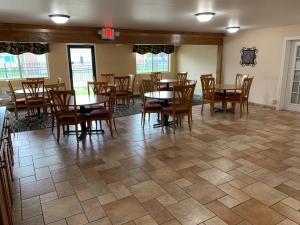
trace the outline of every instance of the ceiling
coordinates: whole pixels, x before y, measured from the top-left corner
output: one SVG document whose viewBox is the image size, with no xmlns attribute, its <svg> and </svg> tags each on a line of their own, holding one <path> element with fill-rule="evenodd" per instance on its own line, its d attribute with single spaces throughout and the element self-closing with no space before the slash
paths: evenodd
<svg viewBox="0 0 300 225">
<path fill-rule="evenodd" d="M 53 24 L 47 16 L 54 13 L 67 14 L 72 16 L 67 26 L 83 26 L 96 27 L 111 26 L 116 28 L 131 29 L 198 32 L 224 32 L 226 26 L 241 26 L 242 29 L 249 29 L 296 24 L 300 24 L 300 16 L 299 12 L 300 4 L 300 0 L 0 0 L 0 23 Z M 211 11 L 217 14 L 209 23 L 199 23 L 193 14 L 204 11 Z"/>
</svg>

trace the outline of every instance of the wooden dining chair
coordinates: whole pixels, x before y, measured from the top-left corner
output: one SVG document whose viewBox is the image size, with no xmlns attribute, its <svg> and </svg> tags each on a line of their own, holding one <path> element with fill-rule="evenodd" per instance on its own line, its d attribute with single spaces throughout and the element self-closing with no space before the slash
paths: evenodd
<svg viewBox="0 0 300 225">
<path fill-rule="evenodd" d="M 25 108 L 26 106 L 26 101 L 24 96 L 23 95 L 21 96 L 16 94 L 11 82 L 12 81 L 8 81 L 8 87 L 9 85 L 11 99 L 14 106 L 14 111 L 16 119 L 18 120 L 18 109 L 21 108 Z"/>
<path fill-rule="evenodd" d="M 200 80 L 202 78 L 213 78 L 213 75 L 211 74 L 201 74 L 200 76 Z"/>
<path fill-rule="evenodd" d="M 247 77 L 249 78 L 244 78 L 243 81 L 241 91 L 239 94 L 238 92 L 234 94 L 228 95 L 226 100 L 227 102 L 231 102 L 233 107 L 235 107 L 235 104 L 238 103 L 240 104 L 240 116 L 241 118 L 246 104 L 247 114 L 249 113 L 249 109 L 248 105 L 250 89 L 252 84 L 253 78 L 252 76 L 251 78 Z"/>
<path fill-rule="evenodd" d="M 82 123 L 86 122 L 87 119 L 85 115 L 78 112 L 77 111 L 77 107 L 76 103 L 75 92 L 74 90 L 62 91 L 58 91 L 50 90 L 50 96 L 54 111 L 54 115 L 56 119 L 57 125 L 57 142 L 59 142 L 60 136 L 60 127 L 66 125 L 73 125 L 75 126 L 77 145 L 79 142 L 79 138 L 78 125 Z"/>
<path fill-rule="evenodd" d="M 138 84 L 138 86 L 142 103 L 141 108 L 141 124 L 144 130 L 145 120 L 146 114 L 148 114 L 148 121 L 150 121 L 150 114 L 153 113 L 161 114 L 162 112 L 162 108 L 161 104 L 154 101 L 151 102 L 151 99 L 150 101 L 145 97 L 145 93 L 147 92 L 144 88 L 143 84 Z"/>
<path fill-rule="evenodd" d="M 214 109 L 215 103 L 220 102 L 222 102 L 222 106 L 224 109 L 225 105 L 225 100 L 226 100 L 223 96 L 218 93 L 216 93 L 215 86 L 215 78 L 209 77 L 203 77 L 201 76 L 202 95 L 202 101 L 201 114 L 203 114 L 204 103 L 209 102 L 210 106 L 211 115 L 215 114 L 214 113 Z"/>
<path fill-rule="evenodd" d="M 156 91 L 163 91 L 167 90 L 167 86 L 166 84 L 162 84 L 159 82 L 163 77 L 163 76 L 162 72 L 153 72 L 150 74 L 150 78 L 154 85 L 155 92 Z"/>
<path fill-rule="evenodd" d="M 93 110 L 89 113 L 87 117 L 88 129 L 89 135 L 91 135 L 92 131 L 92 122 L 95 121 L 96 123 L 96 131 L 97 129 L 97 123 L 99 120 L 101 128 L 102 129 L 101 121 L 106 121 L 109 127 L 111 135 L 111 137 L 113 137 L 112 122 L 114 125 L 115 131 L 116 129 L 116 125 L 114 115 L 114 98 L 111 94 L 111 96 L 109 96 L 109 101 L 103 106 Z"/>
<path fill-rule="evenodd" d="M 114 84 L 114 79 L 115 75 L 112 73 L 109 73 L 105 74 L 100 74 L 100 75 L 99 79 L 100 78 L 99 80 L 97 76 L 97 81 L 105 82 L 109 83 L 107 84 L 110 85 Z"/>
<path fill-rule="evenodd" d="M 43 81 L 46 79 L 43 77 L 34 77 L 30 78 L 26 78 L 26 81 Z"/>
<path fill-rule="evenodd" d="M 30 119 L 31 112 L 32 114 L 34 111 L 34 109 L 38 109 L 43 108 L 43 112 L 47 118 L 47 102 L 45 98 L 45 96 L 44 81 L 39 80 L 41 81 L 23 81 L 21 82 L 24 93 L 26 106 L 28 115 Z"/>
<path fill-rule="evenodd" d="M 188 73 L 186 72 L 179 72 L 181 73 L 177 73 L 177 84 L 175 85 L 180 86 L 186 85 Z"/>
<path fill-rule="evenodd" d="M 91 93 L 91 92 L 95 95 L 107 95 L 107 93 L 108 83 L 103 81 L 98 81 L 96 82 L 87 82 L 88 94 L 89 96 Z"/>
<path fill-rule="evenodd" d="M 130 77 L 128 76 L 121 76 L 119 77 L 114 77 L 115 91 L 114 96 L 116 104 L 117 107 L 118 101 L 118 100 L 122 100 L 124 105 L 126 100 L 127 106 L 128 108 L 129 106 L 129 85 Z"/>
<path fill-rule="evenodd" d="M 178 120 L 186 116 L 188 117 L 188 123 L 190 132 L 192 128 L 191 122 L 192 120 L 192 109 L 194 92 L 196 84 L 197 83 L 194 84 L 181 86 L 183 85 L 175 86 L 173 88 L 173 94 L 172 105 L 168 107 L 163 109 L 163 118 L 166 116 L 171 116 L 173 119 L 173 133 L 175 134 L 176 125 L 178 124 Z"/>
<path fill-rule="evenodd" d="M 128 87 L 129 95 L 129 100 L 132 99 L 134 105 L 135 101 L 134 94 L 135 82 L 136 74 L 129 74 L 129 89 Z"/>
<path fill-rule="evenodd" d="M 238 87 L 242 87 L 244 79 L 250 77 L 248 76 L 250 75 L 246 74 L 237 73 L 235 79 L 235 86 Z"/>
<path fill-rule="evenodd" d="M 46 98 L 47 104 L 47 106 L 49 106 L 52 118 L 51 128 L 53 133 L 55 122 L 55 118 L 53 106 L 51 100 L 50 91 L 66 91 L 66 87 L 64 83 L 59 83 L 55 84 L 50 84 L 44 85 L 47 95 L 47 100 Z"/>
</svg>

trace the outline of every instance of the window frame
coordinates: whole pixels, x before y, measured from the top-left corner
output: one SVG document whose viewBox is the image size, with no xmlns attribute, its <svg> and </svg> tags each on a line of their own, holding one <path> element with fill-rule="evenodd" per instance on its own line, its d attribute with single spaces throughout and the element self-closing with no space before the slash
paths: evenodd
<svg viewBox="0 0 300 225">
<path fill-rule="evenodd" d="M 22 75 L 20 72 L 20 77 L 16 78 L 1 78 L 0 76 L 0 81 L 11 81 L 26 80 L 26 78 L 34 78 L 32 77 L 22 77 Z M 48 76 L 46 77 L 42 77 L 45 79 L 50 79 L 49 64 L 48 57 L 48 53 L 45 53 L 41 55 L 45 55 L 46 64 L 47 68 L 47 72 Z M 15 55 L 13 56 L 17 56 L 18 66 L 19 72 L 20 70 L 20 60 L 19 55 Z M 12 55 L 11 53 L 10 55 Z"/>
<path fill-rule="evenodd" d="M 153 55 L 156 55 L 154 54 L 150 52 L 145 54 L 151 54 L 152 70 L 149 72 L 138 72 L 137 69 L 137 61 L 136 59 L 138 54 L 141 55 L 143 54 L 135 53 L 136 72 L 136 74 L 150 74 L 154 72 L 159 72 L 168 73 L 170 72 L 171 64 L 171 59 L 170 54 L 163 53 L 166 54 L 168 57 L 168 69 L 165 71 L 153 71 Z"/>
</svg>

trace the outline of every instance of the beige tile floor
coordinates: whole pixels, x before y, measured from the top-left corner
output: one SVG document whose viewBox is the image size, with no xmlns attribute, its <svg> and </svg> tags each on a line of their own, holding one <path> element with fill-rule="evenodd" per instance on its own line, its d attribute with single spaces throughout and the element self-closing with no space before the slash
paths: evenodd
<svg viewBox="0 0 300 225">
<path fill-rule="evenodd" d="M 140 126 L 140 115 L 117 118 L 118 133 L 112 139 L 108 132 L 103 135 L 94 135 L 85 139 L 77 148 L 74 136 L 64 137 L 59 145 L 55 142 L 55 137 L 49 129 L 15 134 L 13 138 L 15 152 L 14 185 L 14 217 L 15 225 L 113 225 L 181 225 L 221 225 L 225 224 L 234 225 L 285 225 L 300 224 L 300 114 L 289 112 L 281 112 L 259 107 L 251 107 L 249 116 L 242 117 L 229 113 L 216 113 L 214 117 L 210 116 L 207 108 L 203 116 L 200 115 L 200 106 L 195 106 L 193 116 L 193 131 L 189 132 L 186 120 L 173 136 L 172 130 L 163 131 L 147 124 L 143 131 Z M 150 122 L 155 122 L 154 116 Z"/>
</svg>

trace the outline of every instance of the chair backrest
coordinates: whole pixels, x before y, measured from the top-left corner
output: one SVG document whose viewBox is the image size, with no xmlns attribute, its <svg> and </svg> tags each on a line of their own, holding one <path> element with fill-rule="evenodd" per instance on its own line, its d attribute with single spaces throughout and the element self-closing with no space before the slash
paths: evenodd
<svg viewBox="0 0 300 225">
<path fill-rule="evenodd" d="M 213 78 L 213 75 L 211 74 L 204 74 L 200 75 L 200 78 Z"/>
<path fill-rule="evenodd" d="M 187 77 L 188 73 L 187 72 L 183 72 L 181 73 L 177 73 L 177 85 L 186 85 Z"/>
<path fill-rule="evenodd" d="M 26 101 L 29 99 L 31 100 L 38 99 L 43 99 L 44 97 L 44 81 L 23 81 L 21 82 L 23 89 Z"/>
<path fill-rule="evenodd" d="M 142 106 L 145 106 L 146 102 L 146 99 L 144 95 L 146 91 L 147 92 L 146 90 L 145 92 L 145 90 L 142 82 L 140 85 L 138 82 L 137 86 L 138 84 L 139 94 L 140 92 L 140 97 L 142 102 Z"/>
<path fill-rule="evenodd" d="M 99 80 L 97 76 L 97 81 L 106 82 L 109 84 L 113 84 L 114 83 L 114 79 L 115 75 L 113 73 L 110 73 L 106 74 L 102 74 L 101 73 L 100 78 Z"/>
<path fill-rule="evenodd" d="M 215 89 L 215 78 L 211 77 L 201 77 L 201 81 L 202 91 L 203 98 L 209 97 L 212 98 L 214 97 Z"/>
<path fill-rule="evenodd" d="M 130 80 L 129 76 L 121 76 L 119 77 L 114 77 L 114 83 L 117 91 L 128 91 L 129 89 L 129 80 Z"/>
<path fill-rule="evenodd" d="M 16 100 L 16 95 L 13 87 L 10 80 L 9 82 L 8 80 L 8 85 L 10 90 L 12 101 L 15 102 Z"/>
<path fill-rule="evenodd" d="M 90 95 L 90 90 L 91 88 L 95 96 L 96 95 L 106 95 L 107 93 L 108 83 L 106 82 L 88 82 L 88 95 Z"/>
<path fill-rule="evenodd" d="M 252 84 L 253 78 L 254 77 L 249 78 L 250 77 L 244 78 L 242 85 L 241 94 L 241 96 L 244 98 L 248 98 L 249 96 L 250 89 Z"/>
<path fill-rule="evenodd" d="M 66 87 L 64 83 L 58 83 L 56 84 L 50 84 L 44 85 L 47 95 L 49 99 L 51 98 L 50 95 L 50 90 L 59 91 L 65 91 L 66 89 Z"/>
<path fill-rule="evenodd" d="M 235 86 L 238 87 L 242 87 L 242 86 L 244 79 L 249 77 L 249 75 L 247 74 L 243 74 L 237 73 L 236 75 L 235 82 Z"/>
<path fill-rule="evenodd" d="M 152 72 L 150 75 L 150 79 L 154 82 L 156 82 L 160 80 L 161 78 L 162 80 L 162 73 L 160 72 Z"/>
<path fill-rule="evenodd" d="M 129 77 L 129 88 L 128 88 L 130 92 L 134 92 L 135 80 L 136 75 L 134 74 L 130 74 L 128 75 Z"/>
<path fill-rule="evenodd" d="M 51 90 L 49 91 L 50 95 L 51 103 L 54 111 L 56 114 L 73 115 L 77 116 L 77 109 L 76 104 L 75 91 L 73 90 L 63 91 L 59 91 Z"/>
<path fill-rule="evenodd" d="M 26 81 L 43 81 L 46 79 L 43 77 L 34 77 L 30 78 L 26 78 Z"/>
<path fill-rule="evenodd" d="M 183 85 L 175 86 L 173 88 L 173 105 L 184 105 L 190 107 L 192 107 L 193 101 L 194 92 L 196 84 L 197 83 L 195 83 L 191 85 L 187 85 L 181 86 Z"/>
<path fill-rule="evenodd" d="M 141 84 L 145 93 L 148 92 L 156 91 L 155 90 L 155 85 L 152 80 L 148 79 L 143 79 Z"/>
</svg>

